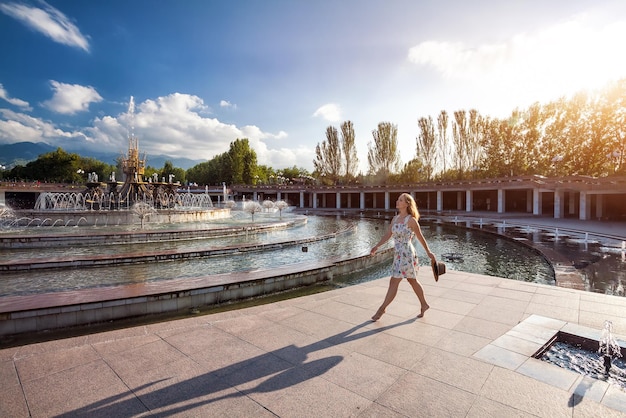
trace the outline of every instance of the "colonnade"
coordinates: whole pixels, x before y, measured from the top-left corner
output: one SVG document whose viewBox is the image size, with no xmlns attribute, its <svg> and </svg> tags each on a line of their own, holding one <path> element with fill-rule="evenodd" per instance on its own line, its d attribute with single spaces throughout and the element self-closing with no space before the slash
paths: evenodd
<svg viewBox="0 0 626 418">
<path fill-rule="evenodd" d="M 361 186 L 258 186 L 237 186 L 232 188 L 235 193 L 256 200 L 274 199 L 287 201 L 290 205 L 305 209 L 326 209 L 367 211 L 376 210 L 386 211 L 395 209 L 395 201 L 402 192 L 410 193 L 416 201 L 420 210 L 434 212 L 456 211 L 467 212 L 523 213 L 550 216 L 557 218 L 576 217 L 581 220 L 598 219 L 613 219 L 626 220 L 626 178 L 618 182 L 594 179 L 592 184 L 588 178 L 564 179 L 537 179 L 533 177 L 497 180 L 415 185 Z"/>
</svg>

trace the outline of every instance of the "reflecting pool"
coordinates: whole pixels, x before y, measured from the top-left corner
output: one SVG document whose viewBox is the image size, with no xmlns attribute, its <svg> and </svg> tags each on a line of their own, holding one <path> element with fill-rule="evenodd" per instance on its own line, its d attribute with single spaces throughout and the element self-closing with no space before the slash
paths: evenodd
<svg viewBox="0 0 626 418">
<path fill-rule="evenodd" d="M 307 216 L 305 223 L 289 228 L 247 233 L 242 235 L 159 242 L 71 247 L 50 247 L 34 249 L 5 249 L 0 254 L 0 261 L 24 258 L 51 258 L 72 256 L 124 254 L 159 251 L 184 251 L 229 248 L 230 252 L 217 256 L 200 257 L 179 261 L 159 261 L 97 267 L 83 267 L 9 273 L 4 273 L 0 283 L 0 296 L 38 293 L 145 282 L 237 272 L 244 274 L 249 271 L 310 262 L 331 258 L 352 258 L 367 254 L 389 225 L 389 220 L 362 218 Z M 445 255 L 454 254 L 454 258 L 446 261 L 449 270 L 458 270 L 538 283 L 554 284 L 554 273 L 549 263 L 535 251 L 510 239 L 450 225 L 421 222 L 424 235 L 434 253 L 441 259 Z M 390 263 L 384 263 L 375 268 L 337 281 L 347 285 L 388 276 Z M 421 264 L 427 266 L 428 260 L 420 244 L 415 242 Z M 281 243 L 280 248 L 263 249 L 263 244 Z M 99 227 L 87 227 L 95 233 Z M 263 222 L 263 217 L 259 215 L 256 222 Z M 257 244 L 258 250 L 248 249 Z M 239 246 L 248 248 L 237 252 Z"/>
</svg>

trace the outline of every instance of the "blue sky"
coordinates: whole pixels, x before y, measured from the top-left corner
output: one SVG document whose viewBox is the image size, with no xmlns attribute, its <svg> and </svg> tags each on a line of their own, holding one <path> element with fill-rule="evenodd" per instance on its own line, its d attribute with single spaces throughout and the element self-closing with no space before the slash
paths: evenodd
<svg viewBox="0 0 626 418">
<path fill-rule="evenodd" d="M 0 1 L 0 143 L 43 142 L 69 150 L 89 148 L 119 153 L 126 152 L 131 125 L 146 156 L 161 154 L 207 160 L 226 151 L 233 140 L 248 137 L 258 156 L 258 162 L 278 169 L 295 165 L 312 171 L 315 146 L 325 140 L 326 127 L 350 120 L 354 123 L 361 170 L 367 170 L 367 147 L 379 122 L 390 122 L 398 125 L 398 139 L 404 164 L 415 156 L 418 118 L 474 108 L 484 116 L 505 117 L 515 108 L 552 100 L 580 90 L 600 88 L 611 80 L 626 77 L 626 3 L 622 0 L 536 0 L 514 1 L 378 0 L 310 1 L 288 0 L 110 0 Z M 128 111 L 131 96 L 134 102 L 133 118 Z"/>
</svg>

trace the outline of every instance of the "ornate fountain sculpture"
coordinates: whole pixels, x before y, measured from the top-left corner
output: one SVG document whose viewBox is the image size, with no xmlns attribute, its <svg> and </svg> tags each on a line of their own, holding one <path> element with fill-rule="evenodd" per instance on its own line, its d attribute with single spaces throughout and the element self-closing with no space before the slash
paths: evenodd
<svg viewBox="0 0 626 418">
<path fill-rule="evenodd" d="M 170 175 L 168 183 L 163 178 L 160 183 L 156 174 L 146 181 L 144 177 L 146 164 L 146 155 L 140 156 L 138 139 L 134 134 L 134 99 L 131 95 L 128 111 L 130 122 L 128 153 L 121 156 L 121 167 L 124 178 L 122 185 L 115 179 L 114 171 L 106 184 L 106 190 L 103 190 L 103 184 L 99 182 L 95 173 L 88 176 L 87 188 L 83 194 L 93 197 L 89 203 L 95 203 L 102 208 L 102 198 L 106 196 L 110 209 L 130 208 L 137 203 L 142 203 L 150 205 L 156 208 L 172 208 L 179 203 L 177 188 L 181 184 L 172 182 L 174 176 Z"/>
<path fill-rule="evenodd" d="M 88 173 L 86 187 L 82 192 L 44 192 L 39 195 L 33 210 L 22 210 L 22 218 L 45 219 L 54 225 L 58 223 L 65 225 L 80 218 L 85 225 L 97 225 L 99 220 L 107 225 L 132 224 L 132 216 L 139 216 L 142 226 L 149 216 L 157 222 L 184 222 L 228 217 L 231 210 L 214 208 L 208 189 L 203 193 L 179 192 L 180 182 L 174 182 L 174 175 L 170 173 L 168 177 L 163 176 L 159 182 L 159 175 L 155 174 L 149 178 L 145 178 L 146 155 L 140 156 L 138 139 L 134 134 L 134 99 L 131 95 L 128 111 L 129 126 L 128 135 L 128 153 L 121 156 L 121 169 L 124 178 L 121 182 L 116 180 L 116 173 L 112 172 L 107 182 L 100 181 L 96 173 Z"/>
</svg>

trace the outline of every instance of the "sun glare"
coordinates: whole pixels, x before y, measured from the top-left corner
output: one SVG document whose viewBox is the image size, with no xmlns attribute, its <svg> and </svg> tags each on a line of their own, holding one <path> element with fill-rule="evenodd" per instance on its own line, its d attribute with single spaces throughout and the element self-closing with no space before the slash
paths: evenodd
<svg viewBox="0 0 626 418">
<path fill-rule="evenodd" d="M 472 86 L 474 98 L 477 104 L 484 103 L 497 104 L 501 108 L 510 110 L 514 107 L 523 107 L 535 102 L 547 102 L 582 91 L 592 91 L 604 87 L 610 82 L 626 77 L 626 55 L 621 53 L 623 41 L 626 37 L 626 20 L 604 25 L 594 25 L 584 16 L 577 18 L 533 32 L 520 33 L 504 42 L 476 45 L 438 41 L 423 42 L 410 50 L 408 60 L 416 64 L 428 66 L 438 71 L 445 79 L 461 81 Z"/>
</svg>

